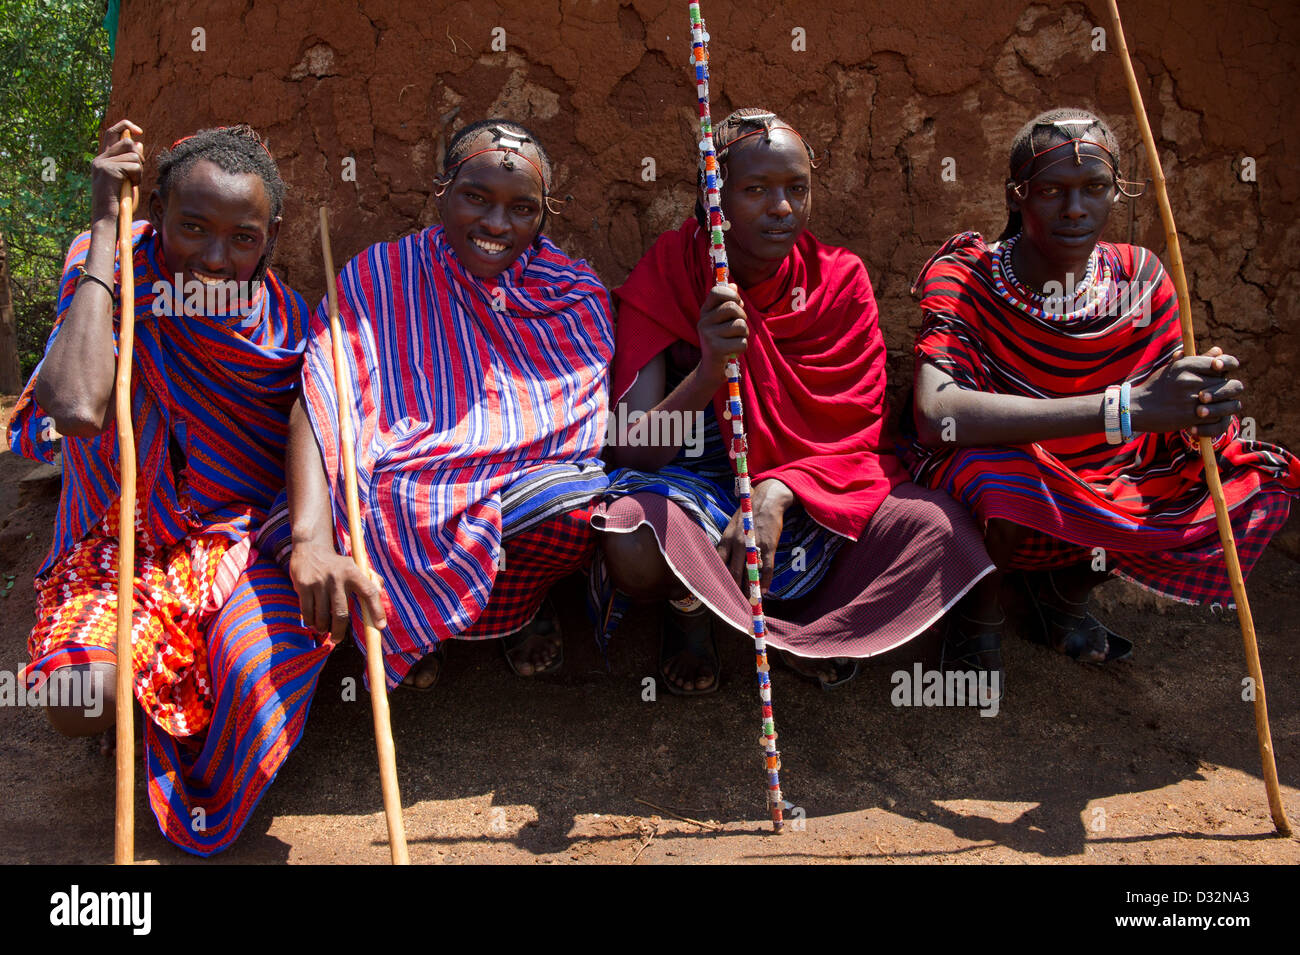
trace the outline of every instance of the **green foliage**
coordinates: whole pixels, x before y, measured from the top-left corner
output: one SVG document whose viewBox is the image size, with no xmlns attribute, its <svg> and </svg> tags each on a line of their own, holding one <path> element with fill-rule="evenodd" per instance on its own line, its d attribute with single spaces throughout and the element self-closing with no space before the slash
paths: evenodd
<svg viewBox="0 0 1300 955">
<path fill-rule="evenodd" d="M 105 0 L 0 0 L 0 179 L 0 227 L 7 246 L 24 375 L 29 373 L 41 354 L 53 315 L 55 289 L 66 249 L 77 233 L 88 227 L 90 199 L 90 163 L 99 150 L 99 125 L 109 98 L 111 65 L 108 36 L 103 27 Z"/>
</svg>

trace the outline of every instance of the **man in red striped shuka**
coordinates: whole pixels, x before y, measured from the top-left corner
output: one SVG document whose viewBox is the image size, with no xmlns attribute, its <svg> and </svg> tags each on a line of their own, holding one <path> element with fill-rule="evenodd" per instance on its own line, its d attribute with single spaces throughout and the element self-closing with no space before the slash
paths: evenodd
<svg viewBox="0 0 1300 955">
<path fill-rule="evenodd" d="M 916 341 L 914 474 L 919 482 L 949 491 L 985 524 L 987 549 L 1001 571 L 1022 570 L 1036 639 L 1079 661 L 1098 663 L 1126 658 L 1133 646 L 1088 613 L 1089 591 L 1113 574 L 1161 595 L 1190 603 L 1232 603 L 1196 436 L 1212 436 L 1243 569 L 1247 573 L 1289 514 L 1290 498 L 1300 492 L 1300 462 L 1283 448 L 1244 438 L 1236 413 L 1243 408 L 1239 361 L 1216 346 L 1201 356 L 1182 357 L 1176 292 L 1155 254 L 1141 247 L 1099 241 L 1115 201 L 1138 192 L 1120 176 L 1116 137 L 1102 120 L 1083 110 L 1057 108 L 1025 124 L 1013 143 L 1006 191 L 1010 219 L 998 241 L 989 245 L 976 232 L 956 235 L 926 264 L 914 288 L 925 317 Z M 953 616 L 945 649 L 947 665 L 965 669 L 1001 669 L 999 575 L 984 580 Z"/>
<path fill-rule="evenodd" d="M 229 847 L 302 734 L 316 679 L 331 648 L 303 624 L 296 596 L 286 575 L 250 543 L 282 487 L 289 412 L 297 391 L 309 308 L 268 267 L 281 219 L 285 186 L 262 139 L 247 126 L 202 130 L 161 153 L 147 221 L 134 222 L 135 342 L 131 397 L 138 456 L 132 685 L 143 719 L 149 801 L 165 837 L 189 852 L 206 856 Z M 92 228 L 73 241 L 59 290 L 57 318 L 44 357 L 16 406 L 8 437 L 15 453 L 52 461 L 62 433 L 63 487 L 51 550 L 36 579 L 38 619 L 30 637 L 26 683 L 46 686 L 48 720 L 63 734 L 78 736 L 104 732 L 115 720 L 119 477 L 114 391 L 121 263 L 114 260 L 119 188 L 124 179 L 139 183 L 143 170 L 143 147 L 117 137 L 140 129 L 125 119 L 108 131 L 106 149 L 92 163 Z M 67 705 L 76 683 L 99 688 L 97 707 Z"/>
<path fill-rule="evenodd" d="M 365 579 L 346 554 L 346 503 L 326 303 L 321 303 L 312 324 L 304 367 L 304 398 L 292 414 L 287 515 L 265 544 L 286 559 L 308 621 L 341 637 L 349 628 L 348 594 L 360 596 L 381 631 L 387 683 L 429 690 L 438 679 L 446 640 L 501 638 L 508 663 L 521 677 L 555 672 L 564 657 L 555 611 L 545 599 L 552 584 L 589 561 L 594 547 L 588 508 L 608 484 L 600 459 L 607 414 L 607 374 L 614 338 L 606 290 L 585 262 L 571 260 L 542 234 L 550 200 L 551 161 L 532 133 L 518 124 L 494 119 L 469 125 L 452 138 L 435 189 L 441 224 L 393 242 L 374 245 L 348 263 L 337 279 L 346 371 L 353 396 L 358 490 L 366 547 L 383 589 Z"/>
</svg>

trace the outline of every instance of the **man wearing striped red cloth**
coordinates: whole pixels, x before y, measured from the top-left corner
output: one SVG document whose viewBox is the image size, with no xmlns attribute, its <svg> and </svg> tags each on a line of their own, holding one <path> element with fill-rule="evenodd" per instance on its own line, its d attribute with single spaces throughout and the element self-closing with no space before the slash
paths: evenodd
<svg viewBox="0 0 1300 955">
<path fill-rule="evenodd" d="M 395 242 L 374 245 L 346 265 L 338 279 L 346 368 L 354 398 L 358 490 L 366 547 L 382 586 L 379 593 L 341 553 L 348 535 L 337 409 L 326 306 L 323 302 L 313 321 L 304 368 L 304 396 L 291 421 L 289 501 L 291 540 L 279 539 L 308 621 L 341 636 L 349 625 L 348 595 L 359 596 L 382 633 L 387 682 L 428 690 L 438 679 L 445 640 L 501 638 L 511 668 L 524 677 L 558 670 L 563 648 L 553 608 L 543 604 L 551 584 L 589 561 L 594 547 L 588 508 L 608 484 L 599 458 L 607 419 L 607 372 L 613 340 L 607 292 L 585 263 L 572 261 L 542 234 L 550 196 L 551 162 L 533 134 L 518 124 L 490 119 L 467 127 L 450 141 L 436 192 L 441 224 Z"/>
<path fill-rule="evenodd" d="M 1300 493 L 1300 462 L 1285 449 L 1244 436 L 1237 416 L 1244 392 L 1237 359 L 1216 347 L 1196 357 L 1182 357 L 1176 294 L 1156 255 L 1142 248 L 1099 241 L 1115 200 L 1137 192 L 1119 175 L 1119 147 L 1111 130 L 1092 113 L 1064 108 L 1042 114 L 1022 128 L 1012 148 L 1007 194 L 1010 219 L 997 244 L 966 232 L 948 241 L 923 269 L 916 286 L 925 320 L 916 342 L 915 421 L 919 434 L 913 468 L 919 482 L 946 489 L 985 524 L 987 548 L 1000 570 L 1021 570 L 1033 615 L 1032 637 L 1080 661 L 1098 663 L 1127 657 L 1133 646 L 1088 613 L 1088 594 L 1112 573 L 1161 595 L 1186 602 L 1230 604 L 1232 600 L 1196 436 L 1212 436 L 1243 569 L 1247 573 L 1289 514 L 1290 498 Z M 1000 668 L 1001 611 L 996 577 L 986 579 L 958 609 L 946 647 L 946 661 L 963 668 Z"/>
<path fill-rule="evenodd" d="M 207 856 L 230 846 L 301 735 L 315 683 L 330 647 L 303 625 L 296 596 L 285 573 L 251 547 L 250 534 L 263 520 L 283 482 L 289 412 L 297 391 L 309 308 L 268 269 L 283 205 L 284 183 L 257 133 L 245 126 L 202 131 L 173 145 L 158 160 L 158 185 L 149 202 L 150 220 L 134 223 L 135 342 L 132 407 L 139 454 L 132 687 L 143 714 L 149 801 L 165 837 L 187 851 Z M 15 453 L 52 461 L 61 433 L 64 479 L 53 545 L 37 576 L 37 622 L 30 638 L 25 686 L 45 688 L 49 721 L 67 736 L 100 733 L 115 719 L 119 478 L 114 400 L 116 329 L 121 318 L 115 244 L 120 183 L 141 181 L 144 152 L 139 142 L 117 141 L 122 130 L 139 131 L 126 119 L 109 130 L 107 148 L 94 160 L 92 229 L 73 241 L 60 287 L 57 316 L 47 351 L 15 409 L 8 438 Z"/>
</svg>

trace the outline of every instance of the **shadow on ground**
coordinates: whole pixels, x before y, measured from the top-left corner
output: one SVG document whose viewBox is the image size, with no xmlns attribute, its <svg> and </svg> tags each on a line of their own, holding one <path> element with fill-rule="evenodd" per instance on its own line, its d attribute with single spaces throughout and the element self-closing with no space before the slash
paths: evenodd
<svg viewBox="0 0 1300 955">
<path fill-rule="evenodd" d="M 1110 583 L 1099 614 L 1139 646 L 1134 662 L 1101 668 L 1079 665 L 1015 638 L 1007 642 L 1008 692 L 995 718 L 967 709 L 893 707 L 891 673 L 935 654 L 934 639 L 921 640 L 865 668 L 855 684 L 827 693 L 779 668 L 772 676 L 789 823 L 787 835 L 773 839 L 765 815 L 751 646 L 741 637 L 723 639 L 725 676 L 718 694 L 687 700 L 647 690 L 656 654 L 658 611 L 635 612 L 605 659 L 595 645 L 578 580 L 556 589 L 568 657 L 562 674 L 530 682 L 511 675 L 496 643 L 453 644 L 442 680 L 433 693 L 397 692 L 390 700 L 407 830 L 413 861 L 1041 861 L 1300 861 L 1296 841 L 1271 838 L 1250 703 L 1242 700 L 1243 656 L 1235 615 L 1159 602 L 1122 583 Z M 344 686 L 363 674 L 361 653 L 345 646 L 325 666 L 304 738 L 223 863 L 382 862 L 388 859 L 367 693 L 345 702 Z M 0 772 L 8 782 L 0 823 L 0 862 L 108 862 L 112 857 L 113 765 L 93 741 L 58 738 L 37 711 L 0 707 Z M 1290 815 L 1300 823 L 1300 730 L 1294 608 L 1300 604 L 1300 564 L 1270 551 L 1250 581 L 1280 771 Z M 32 619 L 32 577 L 48 545 L 55 503 L 48 494 L 20 503 L 13 486 L 28 463 L 0 453 L 0 573 L 16 576 L 0 612 L 0 667 L 12 671 L 26 662 L 25 641 Z M 161 839 L 137 772 L 137 858 L 170 863 L 196 861 Z"/>
</svg>

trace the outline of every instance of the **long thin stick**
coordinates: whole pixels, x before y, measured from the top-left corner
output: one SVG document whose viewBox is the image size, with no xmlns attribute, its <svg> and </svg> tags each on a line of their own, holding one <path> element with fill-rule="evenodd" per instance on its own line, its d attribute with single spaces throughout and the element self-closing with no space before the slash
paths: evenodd
<svg viewBox="0 0 1300 955">
<path fill-rule="evenodd" d="M 764 636 L 766 629 L 759 580 L 759 555 L 754 529 L 751 492 L 740 390 L 740 365 L 734 354 L 727 361 L 728 399 L 726 415 L 730 417 L 733 431 L 731 453 L 735 461 L 746 556 L 746 564 L 755 648 L 757 676 L 763 716 L 760 743 L 763 748 L 768 798 L 774 831 L 783 831 L 783 800 L 779 779 L 780 757 L 775 745 L 777 736 L 774 724 L 769 666 Z M 714 267 L 715 285 L 727 286 L 729 275 L 723 232 L 723 222 L 718 185 L 718 166 L 714 145 L 709 103 L 707 37 L 698 2 L 691 2 L 689 9 L 701 131 L 700 149 L 704 156 L 706 173 L 706 190 L 710 227 L 710 253 Z"/>
<path fill-rule="evenodd" d="M 634 797 L 635 801 L 670 816 L 706 829 L 717 831 L 721 831 L 723 827 L 714 823 L 706 822 L 682 815 L 674 810 L 654 804 L 638 797 Z"/>
<path fill-rule="evenodd" d="M 1291 835 L 1291 830 L 1281 798 L 1268 718 L 1264 684 L 1253 622 L 1212 442 L 1207 436 L 1200 436 L 1199 444 L 1205 475 L 1213 501 L 1229 579 L 1237 608 L 1249 673 L 1255 684 L 1254 713 L 1260 754 L 1272 820 L 1279 835 Z M 1176 288 L 1184 351 L 1188 357 L 1196 354 L 1190 300 L 1179 242 L 1159 155 L 1127 47 L 1116 0 L 1109 0 L 1110 12 L 1136 118 L 1141 130 L 1154 182 L 1168 247 L 1169 270 Z"/>
<path fill-rule="evenodd" d="M 133 643 L 135 516 L 137 473 L 137 455 L 133 428 L 131 391 L 134 329 L 134 262 L 133 239 L 134 188 L 129 179 L 123 178 L 119 200 L 118 235 L 118 255 L 120 294 L 118 354 L 115 388 L 115 421 L 119 450 L 120 487 L 116 659 L 116 795 L 114 841 L 114 864 L 131 865 L 134 860 L 134 806 Z M 130 140 L 130 132 L 123 130 L 122 139 Z"/>
<path fill-rule="evenodd" d="M 360 517 L 352 417 L 352 402 L 350 380 L 344 371 L 345 364 L 327 212 L 323 205 L 320 209 L 321 236 L 326 278 L 331 340 L 339 423 L 339 438 L 345 482 L 349 533 L 353 560 L 368 578 L 371 573 Z M 362 610 L 374 729 L 381 779 L 381 786 L 393 864 L 409 864 L 391 728 L 380 633 L 366 618 Z"/>
</svg>

